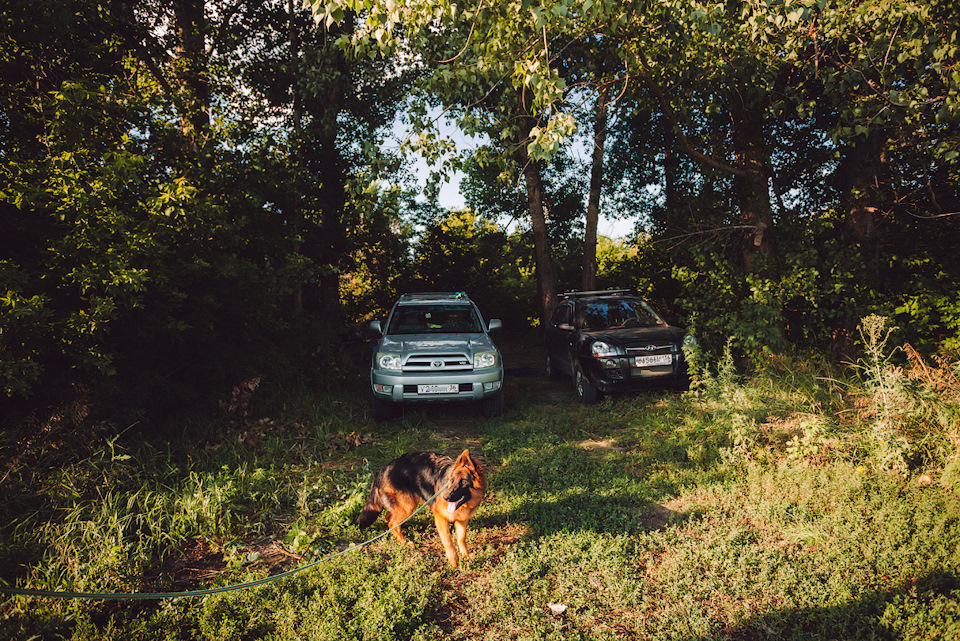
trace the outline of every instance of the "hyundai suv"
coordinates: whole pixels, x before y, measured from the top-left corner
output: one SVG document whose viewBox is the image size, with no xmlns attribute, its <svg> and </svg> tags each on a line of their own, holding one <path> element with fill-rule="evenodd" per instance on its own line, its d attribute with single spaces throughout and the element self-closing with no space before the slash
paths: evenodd
<svg viewBox="0 0 960 641">
<path fill-rule="evenodd" d="M 685 389 L 688 385 L 687 368 L 682 347 L 693 340 L 683 329 L 670 325 L 647 303 L 627 290 L 605 290 L 589 292 L 573 292 L 561 295 L 561 300 L 545 330 L 546 370 L 548 378 L 555 379 L 564 373 L 572 377 L 577 396 L 583 403 L 595 403 L 603 393 L 659 385 Z"/>
<path fill-rule="evenodd" d="M 483 416 L 494 417 L 503 413 L 503 367 L 500 353 L 487 333 L 501 327 L 501 321 L 493 318 L 486 325 L 478 309 L 465 293 L 455 293 L 414 293 L 402 295 L 392 308 L 384 326 L 378 321 L 372 321 L 369 328 L 381 337 L 374 350 L 371 367 L 371 415 L 377 421 L 390 419 L 397 404 L 412 403 L 478 401 Z"/>
</svg>

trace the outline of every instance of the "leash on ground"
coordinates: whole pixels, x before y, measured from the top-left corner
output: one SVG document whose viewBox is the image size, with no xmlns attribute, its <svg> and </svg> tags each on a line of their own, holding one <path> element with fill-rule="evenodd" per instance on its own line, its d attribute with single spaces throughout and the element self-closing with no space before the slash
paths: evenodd
<svg viewBox="0 0 960 641">
<path fill-rule="evenodd" d="M 247 582 L 212 588 L 178 592 L 136 593 L 78 592 L 34 589 L 0 585 L 0 594 L 14 596 L 32 596 L 65 599 L 98 600 L 149 600 L 205 596 L 241 590 L 266 585 L 294 575 L 344 555 L 350 552 L 357 551 L 375 542 L 391 533 L 394 529 L 399 528 L 434 501 L 438 495 L 450 485 L 450 479 L 435 494 L 428 499 L 404 520 L 383 532 L 359 544 L 355 544 L 302 566 L 278 574 Z"/>
</svg>

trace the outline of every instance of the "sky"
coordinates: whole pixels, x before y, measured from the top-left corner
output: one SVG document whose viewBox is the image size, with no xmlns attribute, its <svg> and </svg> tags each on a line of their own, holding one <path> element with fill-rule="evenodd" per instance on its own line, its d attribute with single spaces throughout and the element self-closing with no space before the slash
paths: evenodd
<svg viewBox="0 0 960 641">
<path fill-rule="evenodd" d="M 463 209 L 466 205 L 464 199 L 459 190 L 460 183 L 464 175 L 460 172 L 455 172 L 450 175 L 450 181 L 441 184 L 439 199 L 439 205 L 445 209 Z M 609 238 L 624 238 L 633 232 L 634 223 L 632 219 L 619 220 L 615 218 L 605 216 L 601 210 L 601 215 L 598 225 L 598 233 Z M 465 151 L 476 147 L 479 143 L 474 139 L 464 135 L 453 125 L 448 123 L 441 128 L 441 132 L 455 141 L 458 151 Z M 417 158 L 414 163 L 413 170 L 421 187 L 425 186 L 431 169 L 423 159 Z M 403 136 L 403 126 L 398 124 L 394 129 L 398 142 Z M 583 157 L 583 152 L 574 147 L 574 155 L 583 161 L 584 167 L 589 165 Z"/>
<path fill-rule="evenodd" d="M 459 191 L 459 184 L 463 174 L 457 173 L 451 176 L 450 182 L 442 184 L 439 196 L 439 204 L 446 209 L 460 209 L 465 207 L 465 202 Z M 601 215 L 598 225 L 598 233 L 609 238 L 623 238 L 633 233 L 634 221 L 630 219 L 619 220 Z M 418 178 L 422 186 L 426 183 L 428 171 L 425 163 L 418 163 Z"/>
</svg>

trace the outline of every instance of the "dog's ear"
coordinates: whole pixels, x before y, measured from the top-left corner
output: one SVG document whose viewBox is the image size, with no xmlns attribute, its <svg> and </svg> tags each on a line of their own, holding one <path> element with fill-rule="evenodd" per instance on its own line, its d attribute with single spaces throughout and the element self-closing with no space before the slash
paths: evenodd
<svg viewBox="0 0 960 641">
<path fill-rule="evenodd" d="M 473 460 L 470 455 L 469 449 L 465 449 L 459 456 L 455 464 L 457 466 L 461 466 L 466 467 L 471 470 L 475 472 L 475 464 Z"/>
</svg>

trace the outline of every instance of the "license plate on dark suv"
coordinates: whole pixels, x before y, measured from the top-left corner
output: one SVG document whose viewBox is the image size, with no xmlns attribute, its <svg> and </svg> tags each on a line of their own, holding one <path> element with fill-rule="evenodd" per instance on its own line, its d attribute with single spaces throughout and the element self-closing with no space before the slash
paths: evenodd
<svg viewBox="0 0 960 641">
<path fill-rule="evenodd" d="M 671 354 L 660 354 L 658 355 L 648 355 L 638 356 L 634 358 L 634 367 L 668 366 L 672 364 L 672 358 Z"/>
</svg>

